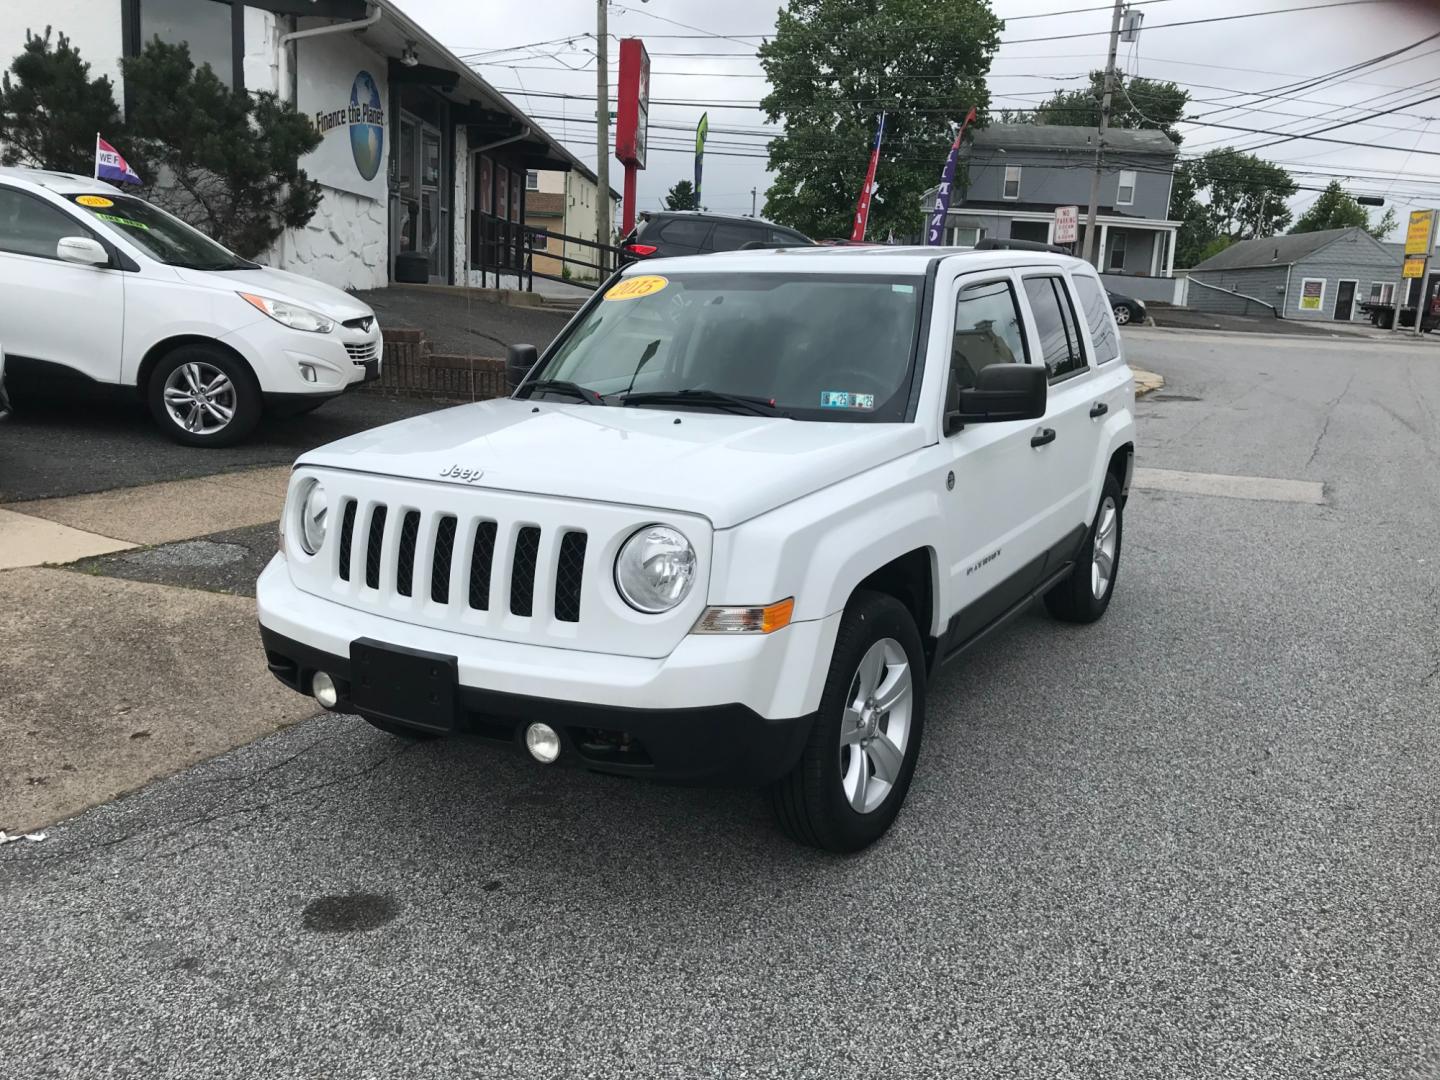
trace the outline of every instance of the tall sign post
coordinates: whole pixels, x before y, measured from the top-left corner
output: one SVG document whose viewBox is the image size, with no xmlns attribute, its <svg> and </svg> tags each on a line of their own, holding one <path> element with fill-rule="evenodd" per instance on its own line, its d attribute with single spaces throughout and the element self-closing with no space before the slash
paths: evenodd
<svg viewBox="0 0 1440 1080">
<path fill-rule="evenodd" d="M 1425 296 L 1424 283 L 1429 258 L 1435 243 L 1437 218 L 1440 214 L 1436 209 L 1412 211 L 1409 218 L 1404 249 L 1404 259 L 1400 287 L 1395 298 L 1395 318 L 1392 330 L 1399 330 L 1402 307 L 1408 299 L 1412 281 L 1418 279 L 1422 282 L 1416 302 L 1415 321 L 1415 333 L 1418 337 L 1422 332 Z"/>
<path fill-rule="evenodd" d="M 613 222 L 609 197 L 609 146 L 610 100 L 608 82 L 608 29 L 607 16 L 609 0 L 597 0 L 596 56 L 597 60 L 596 83 L 596 168 L 598 195 L 595 208 L 596 220 L 596 244 L 610 245 Z M 602 257 L 596 260 L 603 265 L 608 261 Z"/>
<path fill-rule="evenodd" d="M 951 201 L 959 150 L 966 130 L 976 118 L 976 109 L 972 106 L 967 113 L 953 142 L 945 163 L 927 231 L 925 242 L 926 246 L 938 246 L 943 244 L 947 217 Z"/>
<path fill-rule="evenodd" d="M 650 65 L 648 54 L 640 38 L 621 39 L 615 155 L 625 167 L 623 205 L 623 235 L 628 235 L 635 226 L 637 173 L 646 167 Z M 602 192 L 601 199 L 608 204 L 608 192 Z"/>
</svg>

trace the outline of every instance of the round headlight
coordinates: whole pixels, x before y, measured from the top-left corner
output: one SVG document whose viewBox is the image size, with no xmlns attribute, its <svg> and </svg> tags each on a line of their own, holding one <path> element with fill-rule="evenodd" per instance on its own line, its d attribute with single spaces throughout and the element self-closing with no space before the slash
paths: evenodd
<svg viewBox="0 0 1440 1080">
<path fill-rule="evenodd" d="M 684 535 L 672 528 L 660 525 L 648 525 L 632 535 L 621 548 L 616 561 L 615 578 L 618 590 L 625 601 L 638 611 L 654 614 L 670 610 L 683 601 L 693 582 L 696 564 L 694 549 Z"/>
<path fill-rule="evenodd" d="M 328 501 L 326 493 L 321 483 L 315 480 L 309 480 L 302 488 L 299 501 L 299 529 L 301 546 L 307 554 L 314 555 L 321 547 L 325 538 L 328 510 Z"/>
</svg>

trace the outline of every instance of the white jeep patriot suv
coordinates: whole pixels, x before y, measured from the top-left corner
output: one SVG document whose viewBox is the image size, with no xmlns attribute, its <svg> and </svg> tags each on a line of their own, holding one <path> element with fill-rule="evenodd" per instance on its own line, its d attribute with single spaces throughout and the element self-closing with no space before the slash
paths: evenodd
<svg viewBox="0 0 1440 1080">
<path fill-rule="evenodd" d="M 402 737 L 468 732 L 522 746 L 538 761 L 568 760 L 594 770 L 677 781 L 737 781 L 766 787 L 783 830 L 799 841 L 842 852 L 861 848 L 884 833 L 903 803 L 921 747 L 928 681 L 938 667 L 1039 595 L 1058 619 L 1090 623 L 1106 611 L 1116 580 L 1134 441 L 1133 386 L 1101 280 L 1087 263 L 1047 251 L 815 247 L 658 260 L 630 268 L 599 291 L 543 354 L 515 346 L 510 366 L 523 374 L 513 397 L 462 406 L 359 434 L 302 456 L 290 482 L 279 553 L 257 583 L 261 631 L 270 669 L 290 687 Z"/>
</svg>

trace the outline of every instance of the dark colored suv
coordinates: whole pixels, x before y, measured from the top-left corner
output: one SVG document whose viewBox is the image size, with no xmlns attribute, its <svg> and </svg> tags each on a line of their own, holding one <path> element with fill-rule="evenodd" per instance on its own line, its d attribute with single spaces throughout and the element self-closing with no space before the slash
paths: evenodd
<svg viewBox="0 0 1440 1080">
<path fill-rule="evenodd" d="M 621 247 L 634 259 L 680 256 L 735 250 L 751 245 L 772 247 L 789 246 L 811 246 L 815 242 L 799 232 L 758 219 L 690 211 L 663 211 L 659 212 L 642 212 L 634 230 L 622 241 Z"/>
</svg>

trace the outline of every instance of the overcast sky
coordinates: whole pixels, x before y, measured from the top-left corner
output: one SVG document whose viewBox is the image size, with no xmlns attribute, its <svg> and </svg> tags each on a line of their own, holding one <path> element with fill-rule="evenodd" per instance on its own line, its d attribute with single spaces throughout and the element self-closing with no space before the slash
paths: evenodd
<svg viewBox="0 0 1440 1080">
<path fill-rule="evenodd" d="M 1381 55 L 1440 31 L 1440 5 L 1429 0 L 1390 0 L 1324 9 L 1335 0 L 1153 0 L 1140 6 L 1147 23 L 1136 46 L 1122 45 L 1118 64 L 1130 75 L 1176 80 L 1191 92 L 1190 114 L 1237 127 L 1309 130 L 1440 93 L 1440 38 L 1339 83 L 1301 90 L 1283 100 L 1253 96 Z M 756 103 L 768 90 L 753 49 L 773 28 L 780 0 L 623 0 L 610 4 L 610 34 L 643 37 L 652 58 L 651 98 L 709 102 L 711 134 L 705 165 L 703 202 L 715 211 L 749 213 L 753 186 L 762 208 L 767 181 L 762 138 L 716 131 L 717 127 L 758 131 L 764 120 L 753 104 L 733 109 L 720 103 Z M 594 95 L 595 0 L 455 4 L 452 0 L 400 0 L 404 9 L 459 55 L 477 54 L 477 70 L 530 113 L 546 127 L 588 165 L 595 165 L 593 104 L 535 95 L 540 92 Z M 1440 100 L 1411 105 L 1377 120 L 1318 133 L 1365 144 L 1360 148 L 1296 139 L 1257 152 L 1290 168 L 1301 188 L 1320 188 L 1337 176 L 1352 193 L 1382 195 L 1404 215 L 1412 208 L 1440 204 Z M 994 11 L 1008 22 L 990 76 L 993 109 L 1035 106 L 1056 88 L 1081 86 L 1088 69 L 1102 67 L 1110 14 L 1103 10 L 1051 16 L 1050 11 L 1100 6 L 1105 0 L 993 0 Z M 674 181 L 692 176 L 693 127 L 704 108 L 699 105 L 652 105 L 649 168 L 640 175 L 638 206 L 653 209 Z M 1186 153 L 1229 144 L 1243 149 L 1275 138 L 1198 125 L 1183 126 Z M 1296 12 L 1169 28 L 1165 24 L 1273 9 Z M 1302 190 L 1291 203 L 1297 217 L 1319 192 Z M 619 189 L 620 167 L 611 156 L 612 184 Z M 534 50 L 496 52 L 542 41 Z M 611 42 L 612 94 L 617 50 Z M 759 156 L 725 157 L 721 151 Z"/>
</svg>

